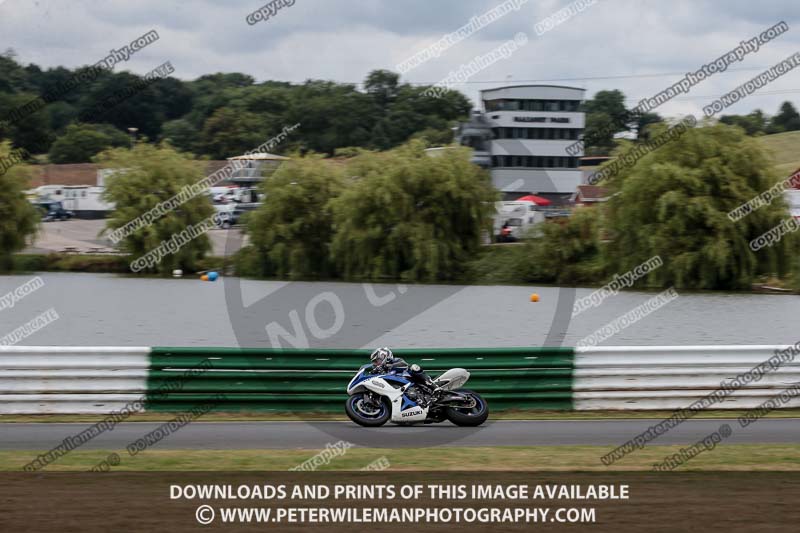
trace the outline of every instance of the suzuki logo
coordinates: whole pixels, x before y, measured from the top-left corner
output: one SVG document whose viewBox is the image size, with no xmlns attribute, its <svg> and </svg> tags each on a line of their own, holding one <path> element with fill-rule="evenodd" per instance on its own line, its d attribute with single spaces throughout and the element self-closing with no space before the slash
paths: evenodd
<svg viewBox="0 0 800 533">
<path fill-rule="evenodd" d="M 403 417 L 409 417 L 418 415 L 423 413 L 422 409 L 418 409 L 420 410 L 402 412 L 401 415 Z"/>
</svg>

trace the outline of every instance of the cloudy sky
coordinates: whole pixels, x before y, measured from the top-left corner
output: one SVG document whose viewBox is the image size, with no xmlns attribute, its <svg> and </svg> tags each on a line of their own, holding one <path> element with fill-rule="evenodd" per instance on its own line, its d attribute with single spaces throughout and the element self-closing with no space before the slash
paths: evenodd
<svg viewBox="0 0 800 533">
<path fill-rule="evenodd" d="M 174 65 L 176 77 L 188 80 L 213 72 L 244 72 L 261 81 L 270 79 L 298 82 L 311 78 L 361 83 L 368 71 L 379 68 L 397 70 L 397 65 L 505 0 L 297 0 L 268 19 L 250 26 L 245 17 L 266 3 L 253 0 L 0 0 L 0 49 L 13 48 L 19 61 L 47 67 L 91 64 L 150 30 L 157 29 L 160 39 L 115 68 L 143 74 L 168 59 Z M 743 60 L 699 83 L 688 92 L 656 109 L 666 116 L 701 112 L 702 106 L 800 49 L 800 8 L 796 0 L 582 0 L 592 5 L 539 36 L 535 26 L 573 2 L 566 0 L 515 0 L 519 8 L 402 76 L 411 83 L 437 82 L 479 55 L 486 54 L 523 31 L 530 40 L 511 55 L 478 72 L 458 88 L 476 102 L 479 90 L 499 85 L 538 82 L 584 87 L 588 96 L 601 89 L 620 89 L 626 94 L 630 106 L 679 80 L 688 71 L 694 71 L 781 20 L 789 24 L 789 31 L 746 56 Z M 800 67 L 725 111 L 742 114 L 759 107 L 772 114 L 784 99 L 800 105 Z"/>
</svg>

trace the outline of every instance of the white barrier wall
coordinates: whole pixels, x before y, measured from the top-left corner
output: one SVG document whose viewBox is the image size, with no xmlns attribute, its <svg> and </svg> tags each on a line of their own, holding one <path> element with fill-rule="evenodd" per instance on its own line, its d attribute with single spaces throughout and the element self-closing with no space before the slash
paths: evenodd
<svg viewBox="0 0 800 533">
<path fill-rule="evenodd" d="M 87 413 L 106 413 L 121 409 L 129 402 L 141 398 L 146 392 L 150 347 L 127 348 L 111 347 L 0 347 L 0 414 Z"/>
<path fill-rule="evenodd" d="M 580 347 L 575 349 L 575 366 L 573 382 L 573 399 L 576 410 L 630 409 L 672 409 L 685 408 L 716 390 L 720 389 L 723 382 L 730 382 L 773 357 L 776 351 L 791 348 L 787 346 L 753 345 L 748 346 L 604 347 Z M 800 383 L 800 362 L 793 360 L 782 363 L 779 368 L 767 372 L 759 379 L 748 383 L 713 405 L 710 409 L 753 408 L 774 397 L 784 390 Z M 782 407 L 800 407 L 800 398 L 792 398 Z"/>
</svg>

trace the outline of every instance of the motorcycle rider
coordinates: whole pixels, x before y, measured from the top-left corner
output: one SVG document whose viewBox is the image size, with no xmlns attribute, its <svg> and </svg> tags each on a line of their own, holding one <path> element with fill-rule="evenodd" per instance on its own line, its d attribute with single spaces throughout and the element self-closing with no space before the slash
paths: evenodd
<svg viewBox="0 0 800 533">
<path fill-rule="evenodd" d="M 425 389 L 430 393 L 436 392 L 439 388 L 436 384 L 430 377 L 418 364 L 413 364 L 409 365 L 404 359 L 394 356 L 393 352 L 387 347 L 381 347 L 372 352 L 370 357 L 374 371 L 381 371 L 385 372 L 392 371 L 400 371 L 407 370 L 411 378 L 411 381 Z"/>
</svg>

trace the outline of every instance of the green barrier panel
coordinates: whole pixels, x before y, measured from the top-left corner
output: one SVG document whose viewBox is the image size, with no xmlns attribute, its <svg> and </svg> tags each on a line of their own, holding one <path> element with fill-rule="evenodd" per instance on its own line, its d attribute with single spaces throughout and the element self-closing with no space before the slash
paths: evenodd
<svg viewBox="0 0 800 533">
<path fill-rule="evenodd" d="M 210 360 L 201 356 L 166 359 L 158 358 L 150 364 L 152 369 L 181 369 L 200 368 L 208 361 L 211 367 L 222 370 L 287 370 L 334 370 L 347 371 L 353 374 L 365 363 L 363 359 L 292 358 L 284 357 L 267 359 L 254 357 L 222 357 Z M 463 367 L 470 370 L 487 369 L 561 368 L 572 368 L 572 358 L 561 356 L 549 356 L 530 359 L 498 356 L 473 359 L 458 357 L 439 358 L 435 360 L 427 360 L 423 359 L 411 360 L 432 371 L 442 371 L 455 367 Z"/>
<path fill-rule="evenodd" d="M 230 392 L 274 392 L 304 394 L 325 393 L 341 393 L 349 381 L 350 376 L 340 376 L 335 379 L 316 380 L 300 379 L 295 380 L 275 379 L 252 379 L 242 380 L 219 378 L 214 378 L 188 381 L 180 388 L 180 392 L 193 393 L 212 393 L 221 391 Z M 512 389 L 521 392 L 526 392 L 542 390 L 569 390 L 572 382 L 569 378 L 556 379 L 552 378 L 538 378 L 520 379 L 518 376 L 511 380 L 491 379 L 483 379 L 479 377 L 471 376 L 467 386 L 478 391 L 502 391 Z M 170 391 L 167 383 L 160 380 L 152 380 L 153 390 L 162 391 Z"/>
<path fill-rule="evenodd" d="M 224 398 L 216 407 L 217 411 L 343 412 L 346 385 L 361 365 L 368 362 L 369 350 L 308 349 L 304 350 L 245 348 L 198 348 L 158 347 L 152 349 L 148 386 L 148 409 L 159 411 L 183 411 L 223 394 Z M 398 349 L 393 352 L 411 363 L 419 363 L 434 376 L 450 368 L 459 366 L 472 372 L 467 387 L 477 391 L 490 402 L 490 408 L 571 409 L 574 360 L 572 348 L 539 348 Z"/>
</svg>

